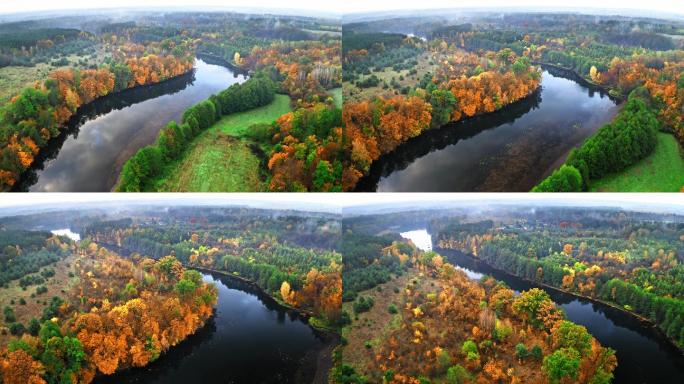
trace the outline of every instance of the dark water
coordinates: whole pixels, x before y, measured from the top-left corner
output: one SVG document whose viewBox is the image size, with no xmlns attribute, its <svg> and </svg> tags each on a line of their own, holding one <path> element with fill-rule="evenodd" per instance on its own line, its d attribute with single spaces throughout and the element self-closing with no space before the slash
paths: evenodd
<svg viewBox="0 0 684 384">
<path fill-rule="evenodd" d="M 541 90 L 501 111 L 460 122 L 448 124 L 440 129 L 429 131 L 403 144 L 392 153 L 382 157 L 372 165 L 369 175 L 361 180 L 357 186 L 358 191 L 396 191 L 528 191 L 549 173 L 552 168 L 557 167 L 570 150 L 582 142 L 602 125 L 612 119 L 618 108 L 615 102 L 599 90 L 592 89 L 549 67 L 543 72 Z"/>
<path fill-rule="evenodd" d="M 71 192 L 110 191 L 116 183 L 122 166 L 138 149 L 155 141 L 159 130 L 171 120 L 179 120 L 183 111 L 190 106 L 235 83 L 245 81 L 245 76 L 237 74 L 224 66 L 206 63 L 198 58 L 193 72 L 159 84 L 140 87 L 104 97 L 80 109 L 77 115 L 72 118 L 63 134 L 52 141 L 49 147 L 43 151 L 33 167 L 22 179 L 16 189 L 20 191 Z"/>
<path fill-rule="evenodd" d="M 225 277 L 204 274 L 204 281 L 212 281 L 217 285 L 219 293 L 215 314 L 205 327 L 146 367 L 134 369 L 96 380 L 96 383 L 200 383 L 205 384 L 222 383 L 312 383 L 316 370 L 317 352 L 326 345 L 325 336 L 320 335 L 295 313 L 286 311 L 270 298 L 257 291 L 250 285 Z"/>
<path fill-rule="evenodd" d="M 615 349 L 619 365 L 614 372 L 614 384 L 643 384 L 684 383 L 684 359 L 678 350 L 661 337 L 652 327 L 614 308 L 596 303 L 554 290 L 541 287 L 494 269 L 488 265 L 458 251 L 441 249 L 436 249 L 437 252 L 446 257 L 449 262 L 465 270 L 471 278 L 478 278 L 484 275 L 490 275 L 498 280 L 503 281 L 510 287 L 518 292 L 537 287 L 545 290 L 556 304 L 563 308 L 568 319 L 584 326 L 604 346 Z"/>
</svg>

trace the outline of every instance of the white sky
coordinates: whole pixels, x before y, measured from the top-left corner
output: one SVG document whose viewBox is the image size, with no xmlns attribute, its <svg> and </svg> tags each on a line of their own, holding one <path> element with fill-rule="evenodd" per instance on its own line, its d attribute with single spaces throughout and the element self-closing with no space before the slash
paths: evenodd
<svg viewBox="0 0 684 384">
<path fill-rule="evenodd" d="M 651 0 L 646 2 L 642 0 L 571 0 L 479 0 L 475 1 L 455 0 L 424 0 L 420 1 L 410 0 L 278 0 L 153 0 L 31 0 L 0 0 L 0 13 L 10 13 L 62 9 L 82 9 L 105 8 L 134 7 L 180 7 L 187 6 L 238 7 L 286 9 L 298 9 L 339 13 L 417 9 L 491 7 L 557 7 L 619 9 L 639 9 L 684 14 L 684 3 L 680 0 Z"/>
<path fill-rule="evenodd" d="M 51 193 L 47 194 L 33 193 L 5 193 L 0 200 L 0 217 L 4 207 L 26 207 L 47 204 L 107 202 L 164 202 L 177 201 L 186 204 L 194 202 L 201 204 L 240 204 L 253 203 L 260 207 L 281 208 L 293 207 L 299 209 L 306 207 L 330 207 L 325 211 L 335 211 L 342 207 L 362 206 L 362 205 L 421 202 L 432 203 L 445 202 L 490 203 L 495 202 L 543 203 L 560 203 L 578 205 L 592 205 L 644 207 L 655 205 L 661 207 L 672 206 L 673 210 L 681 213 L 684 208 L 684 193 L 603 193 L 597 194 L 575 193 L 558 194 L 520 193 L 336 193 L 332 194 L 320 193 L 140 193 L 136 194 L 98 193 Z"/>
</svg>

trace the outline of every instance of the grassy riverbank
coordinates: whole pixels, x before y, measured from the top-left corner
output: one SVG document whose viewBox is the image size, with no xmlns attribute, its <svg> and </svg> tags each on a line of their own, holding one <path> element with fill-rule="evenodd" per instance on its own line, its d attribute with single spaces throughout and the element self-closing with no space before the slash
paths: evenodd
<svg viewBox="0 0 684 384">
<path fill-rule="evenodd" d="M 684 159 L 681 148 L 672 134 L 658 132 L 657 137 L 657 144 L 652 154 L 620 172 L 614 173 L 597 180 L 592 180 L 590 188 L 590 192 L 679 192 L 684 185 Z"/>
<path fill-rule="evenodd" d="M 224 117 L 197 137 L 178 159 L 165 165 L 163 172 L 153 183 L 157 191 L 181 192 L 186 191 L 206 192 L 221 191 L 261 191 L 266 189 L 260 174 L 260 160 L 249 147 L 250 141 L 243 136 L 253 124 L 269 124 L 285 113 L 290 112 L 289 97 L 285 95 L 276 95 L 274 101 L 265 106 L 243 112 L 232 114 Z"/>
</svg>

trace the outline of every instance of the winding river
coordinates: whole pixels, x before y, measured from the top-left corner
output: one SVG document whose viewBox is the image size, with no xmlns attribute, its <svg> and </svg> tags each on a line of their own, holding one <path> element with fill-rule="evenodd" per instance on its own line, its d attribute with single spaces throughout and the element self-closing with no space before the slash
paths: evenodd
<svg viewBox="0 0 684 384">
<path fill-rule="evenodd" d="M 602 345 L 615 349 L 618 362 L 615 372 L 614 384 L 645 384 L 680 383 L 684 382 L 684 359 L 683 355 L 650 326 L 641 322 L 617 309 L 558 291 L 541 287 L 495 269 L 463 253 L 451 250 L 437 249 L 440 254 L 447 257 L 448 261 L 466 272 L 471 278 L 478 279 L 486 274 L 504 282 L 517 292 L 536 287 L 544 289 L 550 296 L 565 312 L 568 319 L 584 326 Z M 402 233 L 404 238 L 416 239 L 415 244 L 422 249 L 427 249 L 425 239 L 429 238 L 429 244 L 432 248 L 431 236 L 424 228 Z"/>
<path fill-rule="evenodd" d="M 611 120 L 619 108 L 608 95 L 558 69 L 544 67 L 540 89 L 528 97 L 497 112 L 446 125 L 438 129 L 429 131 L 404 143 L 391 153 L 383 156 L 372 165 L 368 175 L 359 181 L 355 190 L 384 192 L 407 191 L 423 192 L 438 191 L 528 191 L 563 162 L 570 150 L 581 143 L 602 125 Z"/>
<path fill-rule="evenodd" d="M 320 362 L 320 353 L 330 345 L 329 337 L 316 331 L 297 313 L 285 309 L 251 285 L 219 274 L 203 274 L 204 281 L 215 283 L 218 289 L 218 299 L 214 315 L 203 328 L 147 366 L 133 369 L 97 379 L 95 383 L 142 383 L 146 384 L 159 383 L 201 383 L 205 384 L 224 383 L 298 383 L 326 382 L 324 373 L 329 367 Z"/>
<path fill-rule="evenodd" d="M 224 66 L 209 63 L 197 58 L 193 71 L 157 84 L 138 87 L 106 96 L 80 108 L 61 135 L 51 141 L 48 147 L 42 151 L 34 164 L 15 187 L 15 191 L 71 192 L 95 192 L 110 191 L 116 183 L 122 167 L 126 160 L 142 147 L 154 142 L 161 128 L 171 120 L 179 120 L 184 110 L 235 83 L 243 82 L 247 78 Z"/>
</svg>

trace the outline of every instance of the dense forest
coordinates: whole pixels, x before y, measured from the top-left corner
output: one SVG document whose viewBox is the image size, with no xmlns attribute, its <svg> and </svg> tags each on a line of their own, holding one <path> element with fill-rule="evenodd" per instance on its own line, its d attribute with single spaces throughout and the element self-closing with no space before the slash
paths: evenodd
<svg viewBox="0 0 684 384">
<path fill-rule="evenodd" d="M 115 246 L 135 254 L 146 255 L 156 259 L 172 254 L 186 266 L 194 266 L 221 271 L 252 281 L 273 297 L 283 303 L 309 312 L 315 316 L 313 323 L 326 327 L 336 327 L 340 321 L 340 305 L 342 298 L 342 286 L 341 275 L 342 257 L 338 250 L 339 225 L 333 218 L 324 216 L 309 216 L 293 213 L 280 216 L 264 212 L 258 213 L 240 210 L 207 210 L 199 221 L 197 210 L 178 209 L 165 216 L 166 225 L 161 228 L 155 225 L 154 216 L 138 218 L 135 223 L 127 219 L 92 223 L 85 230 L 94 241 Z"/>
<path fill-rule="evenodd" d="M 45 238 L 40 251 L 28 252 L 43 233 L 37 232 L 29 235 L 30 241 L 18 238 L 8 259 L 10 276 L 6 276 L 1 299 L 8 304 L 4 308 L 4 322 L 12 335 L 8 338 L 7 327 L 3 329 L 0 363 L 0 376 L 4 383 L 40 383 L 91 382 L 98 375 L 110 375 L 121 369 L 145 366 L 200 328 L 212 314 L 216 298 L 215 287 L 203 282 L 198 272 L 184 269 L 180 262 L 170 256 L 155 260 L 138 257 L 128 259 L 117 255 L 89 240 L 77 243 L 53 236 Z M 30 296 L 22 292 L 36 284 L 40 284 Z M 43 297 L 59 289 L 59 293 L 48 300 Z M 18 280 L 17 288 L 7 280 Z M 36 273 L 42 266 L 49 266 Z M 15 295 L 20 297 L 15 303 Z"/>
</svg>

